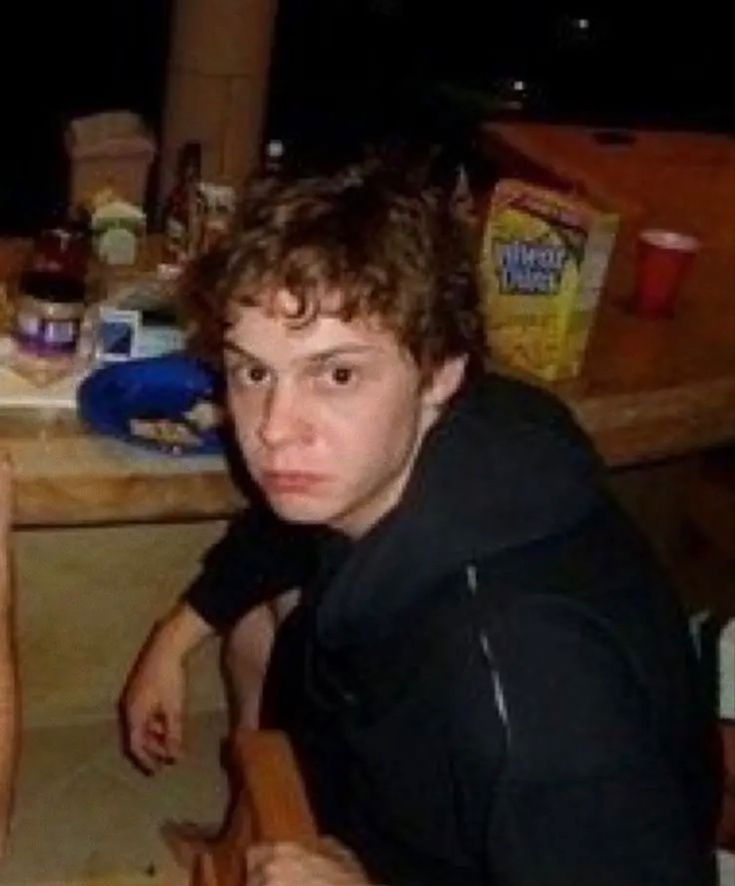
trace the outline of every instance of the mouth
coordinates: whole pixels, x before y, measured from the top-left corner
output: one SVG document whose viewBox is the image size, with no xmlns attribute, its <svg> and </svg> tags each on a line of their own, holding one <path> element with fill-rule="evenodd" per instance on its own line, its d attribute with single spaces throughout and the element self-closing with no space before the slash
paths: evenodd
<svg viewBox="0 0 735 886">
<path fill-rule="evenodd" d="M 271 471 L 265 471 L 262 476 L 263 485 L 266 491 L 275 494 L 301 494 L 313 491 L 315 487 L 323 483 L 327 478 L 323 475 L 298 471 L 279 472 Z"/>
</svg>

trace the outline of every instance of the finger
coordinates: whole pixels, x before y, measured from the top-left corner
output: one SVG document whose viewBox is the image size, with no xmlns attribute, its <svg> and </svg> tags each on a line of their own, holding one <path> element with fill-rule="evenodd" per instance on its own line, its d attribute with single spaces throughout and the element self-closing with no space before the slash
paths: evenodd
<svg viewBox="0 0 735 886">
<path fill-rule="evenodd" d="M 255 844 L 248 847 L 246 851 L 246 860 L 247 882 L 249 886 L 258 882 L 265 882 L 265 868 L 272 863 L 274 856 L 274 848 L 273 844 Z"/>
<path fill-rule="evenodd" d="M 297 843 L 286 841 L 280 841 L 271 844 L 273 857 L 284 859 L 296 858 L 312 854 Z"/>
<path fill-rule="evenodd" d="M 168 733 L 168 726 L 165 716 L 159 711 L 135 718 L 136 727 L 135 732 L 140 738 L 140 743 L 148 754 L 154 757 L 158 763 L 169 762 L 174 759 Z"/>
<path fill-rule="evenodd" d="M 148 755 L 155 759 L 158 765 L 175 763 L 177 758 L 171 748 L 168 735 L 157 727 L 153 727 L 148 723 L 143 733 L 143 744 Z"/>
<path fill-rule="evenodd" d="M 156 754 L 149 749 L 144 743 L 130 743 L 130 752 L 137 764 L 148 774 L 154 774 L 160 768 L 161 763 Z"/>
<path fill-rule="evenodd" d="M 144 747 L 146 754 L 154 760 L 157 765 L 173 762 L 173 759 L 166 746 L 159 740 L 154 737 L 146 736 L 144 739 Z"/>
<path fill-rule="evenodd" d="M 272 879 L 269 879 L 269 874 L 261 867 L 257 867 L 252 870 L 252 872 L 246 875 L 246 880 L 247 886 L 274 886 Z"/>
<path fill-rule="evenodd" d="M 164 713 L 164 743 L 167 753 L 173 760 L 177 760 L 181 758 L 183 751 L 183 723 L 180 711 L 168 711 Z"/>
<path fill-rule="evenodd" d="M 131 743 L 129 747 L 129 753 L 136 765 L 148 775 L 153 775 L 159 770 L 161 765 L 154 755 L 149 752 L 146 748 L 140 745 L 136 746 Z"/>
<path fill-rule="evenodd" d="M 336 838 L 330 835 L 319 838 L 319 847 L 322 848 L 325 853 L 332 854 L 351 854 L 349 849 L 341 842 Z"/>
<path fill-rule="evenodd" d="M 132 725 L 129 730 L 128 735 L 128 748 L 129 752 L 136 762 L 148 773 L 153 774 L 159 767 L 160 763 L 147 742 L 145 732 L 143 727 L 139 725 Z"/>
<path fill-rule="evenodd" d="M 151 747 L 157 748 L 160 754 L 164 754 L 168 753 L 168 742 L 166 734 L 166 728 L 165 724 L 152 721 L 148 721 L 145 725 L 143 732 L 145 742 Z"/>
<path fill-rule="evenodd" d="M 334 837 L 327 836 L 320 839 L 319 844 L 319 850 L 328 858 L 335 861 L 347 870 L 353 872 L 361 877 L 365 877 L 365 871 L 361 863 L 354 852 Z"/>
<path fill-rule="evenodd" d="M 163 744 L 166 742 L 167 734 L 167 725 L 160 718 L 154 717 L 146 721 L 145 730 L 145 734 L 151 741 Z"/>
</svg>

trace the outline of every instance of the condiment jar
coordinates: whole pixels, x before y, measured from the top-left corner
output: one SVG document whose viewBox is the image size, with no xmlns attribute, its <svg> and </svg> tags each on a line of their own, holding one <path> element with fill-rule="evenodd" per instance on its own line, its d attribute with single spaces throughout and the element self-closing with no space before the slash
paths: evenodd
<svg viewBox="0 0 735 886">
<path fill-rule="evenodd" d="M 78 279 L 44 271 L 29 271 L 21 276 L 16 310 L 15 337 L 19 351 L 43 358 L 68 357 L 76 353 L 84 311 L 85 285 Z"/>
</svg>

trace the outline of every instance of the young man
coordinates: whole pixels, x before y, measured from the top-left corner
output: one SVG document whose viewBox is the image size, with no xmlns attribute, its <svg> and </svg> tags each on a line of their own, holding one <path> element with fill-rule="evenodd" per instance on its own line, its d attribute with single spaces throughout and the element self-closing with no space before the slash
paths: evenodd
<svg viewBox="0 0 735 886">
<path fill-rule="evenodd" d="M 236 435 L 251 474 L 276 516 L 313 534 L 318 563 L 286 581 L 302 586 L 301 597 L 279 632 L 272 656 L 264 707 L 272 721 L 290 731 L 323 832 L 335 835 L 356 856 L 310 853 L 295 847 L 257 847 L 249 858 L 251 882 L 260 886 L 333 886 L 364 883 L 433 886 L 661 884 L 703 886 L 711 875 L 707 724 L 701 709 L 686 628 L 667 585 L 645 546 L 606 493 L 603 468 L 563 406 L 537 389 L 483 372 L 483 324 L 463 239 L 440 192 L 378 167 L 288 182 L 255 181 L 244 204 L 244 227 L 216 282 L 201 289 L 202 329 L 222 348 Z M 274 589 L 279 582 L 265 574 L 260 586 Z"/>
</svg>

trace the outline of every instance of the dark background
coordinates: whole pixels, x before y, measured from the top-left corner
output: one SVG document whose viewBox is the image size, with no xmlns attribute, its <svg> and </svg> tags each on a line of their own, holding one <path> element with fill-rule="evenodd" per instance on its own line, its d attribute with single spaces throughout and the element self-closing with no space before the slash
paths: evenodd
<svg viewBox="0 0 735 886">
<path fill-rule="evenodd" d="M 735 114 L 727 70 L 732 56 L 730 26 L 709 0 L 674 9 L 673 3 L 546 3 L 402 0 L 280 0 L 272 67 L 267 135 L 285 140 L 288 152 L 350 145 L 388 130 L 421 133 L 440 138 L 461 138 L 476 120 L 489 117 L 579 122 L 609 126 L 639 126 L 735 132 Z M 157 133 L 161 124 L 171 0 L 127 0 L 119 4 L 74 0 L 64 5 L 29 1 L 5 13 L 1 59 L 4 113 L 0 157 L 0 231 L 28 232 L 50 222 L 65 207 L 67 172 L 62 137 L 66 123 L 76 115 L 124 107 L 141 113 Z"/>
<path fill-rule="evenodd" d="M 138 111 L 157 129 L 159 125 L 163 99 L 168 42 L 170 0 L 126 0 L 116 3 L 70 0 L 64 4 L 48 0 L 8 0 L 3 5 L 2 47 L 0 51 L 0 76 L 3 124 L 0 139 L 0 231 L 27 233 L 55 219 L 66 205 L 67 166 L 62 134 L 69 120 L 86 113 L 120 108 Z"/>
</svg>

